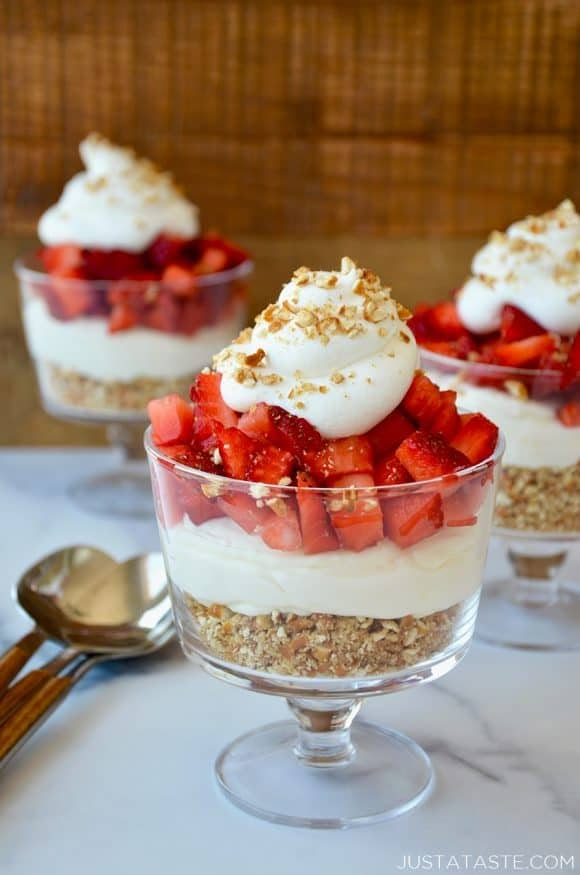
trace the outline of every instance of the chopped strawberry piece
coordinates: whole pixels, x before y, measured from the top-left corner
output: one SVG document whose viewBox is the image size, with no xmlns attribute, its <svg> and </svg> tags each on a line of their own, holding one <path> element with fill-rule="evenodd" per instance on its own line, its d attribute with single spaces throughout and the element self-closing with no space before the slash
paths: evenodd
<svg viewBox="0 0 580 875">
<path fill-rule="evenodd" d="M 217 420 L 211 419 L 207 416 L 196 406 L 193 407 L 193 415 L 192 436 L 191 441 L 194 448 L 203 451 L 212 450 L 218 447 L 218 443 L 217 436 L 224 427 Z"/>
<path fill-rule="evenodd" d="M 40 257 L 46 270 L 51 274 L 69 276 L 69 272 L 82 269 L 83 265 L 83 254 L 81 248 L 77 246 L 68 244 L 46 247 L 40 251 Z"/>
<path fill-rule="evenodd" d="M 431 331 L 444 340 L 454 340 L 465 334 L 466 330 L 459 317 L 455 303 L 452 301 L 443 301 L 433 306 L 430 310 L 427 317 Z"/>
<path fill-rule="evenodd" d="M 196 269 L 184 264 L 170 264 L 164 269 L 161 280 L 162 284 L 174 295 L 180 297 L 188 297 L 196 293 L 199 287 L 197 280 L 198 276 Z"/>
<path fill-rule="evenodd" d="M 580 379 L 580 331 L 578 331 L 574 337 L 569 350 L 562 379 L 562 388 L 567 388 Z"/>
<path fill-rule="evenodd" d="M 62 272 L 51 277 L 50 286 L 47 290 L 46 301 L 52 316 L 63 321 L 67 321 L 78 318 L 91 311 L 95 303 L 94 296 L 89 284 L 84 281 L 82 272 L 78 269 L 70 269 L 66 274 Z"/>
<path fill-rule="evenodd" d="M 309 555 L 331 551 L 338 549 L 339 543 L 328 517 L 322 497 L 316 491 L 317 483 L 307 472 L 299 472 L 297 476 L 297 483 L 298 487 L 297 498 L 304 552 Z"/>
<path fill-rule="evenodd" d="M 307 453 L 316 451 L 322 448 L 323 440 L 320 434 L 307 420 L 293 415 L 278 406 L 270 406 L 269 413 L 272 424 L 278 433 L 277 438 L 279 445 L 301 458 Z"/>
<path fill-rule="evenodd" d="M 456 401 L 457 393 L 453 390 L 445 390 L 440 393 L 440 407 L 433 420 L 429 428 L 432 433 L 440 435 L 448 443 L 457 431 L 460 425 L 459 415 L 456 406 Z"/>
<path fill-rule="evenodd" d="M 411 318 L 407 321 L 407 325 L 413 333 L 418 343 L 422 344 L 427 340 L 431 337 L 431 327 L 429 322 L 428 315 L 430 309 L 430 305 L 424 305 L 420 304 L 416 308 Z"/>
<path fill-rule="evenodd" d="M 405 438 L 415 431 L 415 426 L 398 407 L 393 412 L 388 415 L 368 432 L 365 436 L 370 442 L 375 456 L 377 458 L 388 455 L 393 452 Z"/>
<path fill-rule="evenodd" d="M 221 429 L 217 436 L 218 445 L 224 468 L 228 476 L 235 479 L 242 480 L 249 478 L 254 455 L 260 444 L 245 435 L 235 427 Z"/>
<path fill-rule="evenodd" d="M 511 343 L 497 344 L 493 351 L 494 360 L 499 364 L 511 367 L 530 366 L 538 362 L 543 355 L 552 351 L 556 345 L 556 340 L 553 335 L 545 333 L 541 335 L 531 337 Z"/>
<path fill-rule="evenodd" d="M 110 333 L 115 333 L 128 330 L 134 327 L 138 321 L 138 317 L 136 313 L 126 301 L 113 306 L 110 313 L 108 321 L 108 329 Z"/>
<path fill-rule="evenodd" d="M 286 502 L 286 512 L 280 516 L 272 513 L 267 521 L 260 529 L 260 534 L 265 544 L 273 549 L 287 552 L 299 550 L 302 546 L 302 537 L 297 512 Z"/>
<path fill-rule="evenodd" d="M 178 329 L 181 334 L 192 335 L 200 329 L 206 320 L 206 311 L 203 302 L 196 296 L 183 300 L 180 320 Z"/>
<path fill-rule="evenodd" d="M 268 523 L 273 515 L 271 511 L 266 507 L 258 507 L 255 500 L 249 496 L 243 493 L 231 492 L 218 497 L 217 503 L 221 511 L 230 518 L 248 534 L 252 534 L 257 532 Z"/>
<path fill-rule="evenodd" d="M 194 524 L 199 525 L 209 519 L 223 515 L 216 502 L 209 499 L 204 495 L 199 482 L 166 463 L 154 468 L 153 483 L 154 495 L 162 523 L 167 528 L 181 521 L 185 513 L 188 515 Z M 221 469 L 213 463 L 208 454 L 196 452 L 187 444 L 163 445 L 159 448 L 164 454 L 180 464 L 211 473 L 224 473 Z"/>
<path fill-rule="evenodd" d="M 383 517 L 379 501 L 374 490 L 374 480 L 371 474 L 351 474 L 337 478 L 333 483 L 333 488 L 345 491 L 330 499 L 330 512 L 331 520 L 340 542 L 344 548 L 359 552 L 383 539 Z M 369 490 L 362 497 L 355 490 L 360 489 Z"/>
<path fill-rule="evenodd" d="M 560 421 L 567 427 L 575 427 L 580 426 L 580 401 L 571 401 L 559 408 L 557 414 Z"/>
<path fill-rule="evenodd" d="M 146 254 L 148 261 L 158 269 L 163 269 L 173 262 L 176 262 L 179 258 L 188 241 L 181 238 L 172 236 L 165 234 L 160 234 L 149 247 Z"/>
<path fill-rule="evenodd" d="M 84 266 L 88 277 L 97 280 L 119 280 L 144 269 L 141 255 L 120 250 L 113 250 L 112 251 L 85 249 L 83 253 Z"/>
<path fill-rule="evenodd" d="M 503 307 L 500 330 L 501 340 L 505 343 L 510 343 L 545 333 L 545 329 L 521 310 L 513 305 L 506 305 Z"/>
<path fill-rule="evenodd" d="M 319 452 L 305 454 L 305 461 L 311 473 L 320 481 L 327 481 L 340 476 L 353 473 L 367 473 L 373 471 L 373 453 L 370 440 L 363 436 L 352 436 L 328 441 Z"/>
<path fill-rule="evenodd" d="M 443 514 L 441 496 L 437 493 L 426 494 L 419 493 L 407 495 L 388 497 L 381 502 L 384 519 L 384 530 L 386 535 L 401 548 L 407 548 L 436 533 L 443 526 Z"/>
<path fill-rule="evenodd" d="M 401 403 L 401 407 L 408 416 L 421 427 L 427 428 L 430 424 L 439 410 L 440 404 L 440 389 L 424 374 L 420 373 L 415 375 L 413 381 Z"/>
<path fill-rule="evenodd" d="M 397 458 L 415 481 L 425 480 L 443 476 L 465 468 L 470 464 L 469 459 L 461 452 L 448 445 L 440 436 L 419 430 L 405 440 L 396 451 Z"/>
<path fill-rule="evenodd" d="M 228 255 L 224 250 L 214 246 L 210 246 L 205 249 L 196 267 L 199 273 L 204 274 L 211 274 L 220 272 L 226 269 L 228 265 Z"/>
<path fill-rule="evenodd" d="M 486 497 L 489 486 L 489 473 L 471 478 L 457 487 L 452 487 L 447 495 L 443 495 L 443 508 L 446 527 L 472 526 L 477 522 L 477 514 Z"/>
<path fill-rule="evenodd" d="M 261 445 L 254 449 L 249 465 L 247 476 L 252 481 L 278 485 L 282 479 L 290 477 L 294 468 L 294 456 L 289 452 L 270 445 Z"/>
<path fill-rule="evenodd" d="M 206 416 L 219 422 L 227 428 L 236 427 L 238 420 L 238 416 L 224 401 L 221 394 L 221 374 L 215 373 L 201 373 L 197 377 L 191 388 L 190 394 L 193 401 Z"/>
<path fill-rule="evenodd" d="M 155 444 L 182 444 L 190 442 L 192 437 L 193 411 L 190 404 L 176 394 L 171 394 L 161 398 L 152 400 L 147 405 L 148 414 L 152 425 L 152 436 Z"/>
<path fill-rule="evenodd" d="M 401 484 L 412 480 L 407 471 L 395 456 L 381 460 L 375 467 L 374 474 L 374 481 L 377 486 L 383 486 Z"/>
<path fill-rule="evenodd" d="M 158 294 L 155 302 L 147 312 L 144 321 L 146 325 L 150 328 L 167 333 L 176 333 L 180 327 L 181 315 L 179 304 L 173 296 L 166 293 L 162 292 Z"/>
<path fill-rule="evenodd" d="M 478 413 L 461 417 L 461 426 L 451 441 L 450 446 L 456 449 L 468 459 L 470 464 L 476 464 L 489 457 L 494 451 L 498 437 L 498 427 L 482 414 Z"/>
<path fill-rule="evenodd" d="M 260 402 L 252 407 L 239 418 L 238 428 L 248 436 L 255 439 L 266 441 L 270 443 L 276 444 L 280 438 L 280 433 L 278 429 L 274 424 L 270 415 L 271 407 L 264 402 Z"/>
</svg>

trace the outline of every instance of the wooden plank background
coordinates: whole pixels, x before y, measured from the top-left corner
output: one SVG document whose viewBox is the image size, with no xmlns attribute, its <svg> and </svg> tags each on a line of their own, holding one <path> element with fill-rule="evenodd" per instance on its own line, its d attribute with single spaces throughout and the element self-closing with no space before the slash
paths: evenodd
<svg viewBox="0 0 580 875">
<path fill-rule="evenodd" d="M 550 207 L 563 197 L 580 195 L 580 0 L 1 0 L 0 5 L 0 233 L 33 231 L 40 210 L 56 199 L 64 180 L 78 168 L 77 142 L 93 128 L 136 147 L 170 168 L 201 208 L 205 224 L 237 233 L 265 235 L 358 233 L 376 235 L 480 233 L 528 212 Z"/>
</svg>

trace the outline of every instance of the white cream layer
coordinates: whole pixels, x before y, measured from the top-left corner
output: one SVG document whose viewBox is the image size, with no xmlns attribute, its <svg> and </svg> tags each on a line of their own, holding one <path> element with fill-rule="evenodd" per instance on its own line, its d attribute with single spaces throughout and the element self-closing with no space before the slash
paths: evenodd
<svg viewBox="0 0 580 875">
<path fill-rule="evenodd" d="M 535 469 L 542 467 L 563 468 L 574 464 L 580 460 L 580 428 L 565 427 L 556 416 L 556 407 L 551 403 L 533 400 L 522 400 L 498 389 L 476 386 L 466 383 L 456 376 L 451 377 L 432 371 L 427 374 L 443 388 L 456 390 L 458 406 L 467 410 L 483 413 L 499 426 L 505 437 L 506 445 L 503 464 Z"/>
<path fill-rule="evenodd" d="M 299 553 L 284 553 L 267 548 L 258 535 L 247 535 L 232 521 L 226 518 L 213 519 L 196 528 L 186 516 L 183 522 L 161 533 L 169 573 L 175 586 L 204 604 L 224 604 L 234 611 L 249 615 L 279 611 L 305 615 L 315 612 L 386 619 L 408 615 L 423 616 L 449 607 L 469 597 L 479 589 L 485 557 L 488 513 L 482 509 L 482 524 L 471 527 L 446 529 L 413 547 L 403 550 L 387 540 L 360 553 L 345 550 L 310 556 Z"/>
<path fill-rule="evenodd" d="M 51 246 L 69 243 L 83 247 L 104 250 L 120 249 L 132 252 L 143 252 L 159 234 L 164 233 L 190 239 L 199 233 L 198 210 L 175 186 L 170 175 L 161 171 L 146 159 L 138 158 L 131 150 L 117 146 L 98 134 L 91 134 L 80 144 L 80 154 L 86 169 L 75 175 L 65 186 L 58 202 L 43 213 L 38 226 L 38 234 L 44 245 Z"/>
<path fill-rule="evenodd" d="M 462 322 L 471 331 L 478 334 L 499 330 L 504 304 L 515 305 L 547 330 L 564 335 L 572 335 L 580 329 L 580 218 L 571 201 L 564 201 L 556 209 L 537 217 L 531 216 L 510 226 L 505 233 L 493 232 L 488 242 L 474 257 L 472 264 L 472 275 L 464 284 L 457 297 L 457 307 Z"/>
<path fill-rule="evenodd" d="M 23 307 L 24 325 L 29 349 L 33 358 L 75 371 L 90 378 L 106 381 L 129 381 L 140 378 L 174 379 L 194 374 L 211 362 L 212 355 L 238 333 L 245 315 L 243 306 L 233 318 L 199 330 L 191 337 L 166 333 L 146 328 L 137 328 L 112 334 L 108 332 L 107 319 L 100 317 L 81 318 L 62 322 L 51 315 L 43 299 L 37 296 L 29 299 Z"/>
<path fill-rule="evenodd" d="M 259 402 L 280 406 L 292 414 L 305 418 L 327 439 L 363 434 L 379 422 L 400 403 L 412 381 L 419 360 L 414 336 L 400 317 L 397 305 L 379 279 L 369 272 L 360 269 L 348 258 L 342 258 L 341 271 L 311 271 L 302 267 L 283 288 L 277 302 L 258 316 L 250 337 L 242 343 L 236 343 L 216 357 L 216 369 L 222 373 L 221 391 L 227 405 L 243 413 Z M 264 356 L 256 367 L 244 367 L 243 358 L 257 353 Z"/>
</svg>

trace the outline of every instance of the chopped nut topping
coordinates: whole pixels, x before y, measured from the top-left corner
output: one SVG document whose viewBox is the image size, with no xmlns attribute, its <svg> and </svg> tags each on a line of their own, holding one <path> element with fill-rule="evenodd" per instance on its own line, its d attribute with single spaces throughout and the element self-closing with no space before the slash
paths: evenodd
<svg viewBox="0 0 580 875">
<path fill-rule="evenodd" d="M 287 515 L 288 511 L 287 505 L 285 500 L 278 497 L 266 499 L 265 505 L 271 509 L 278 517 L 284 517 Z"/>
<path fill-rule="evenodd" d="M 212 453 L 212 460 L 215 465 L 221 465 L 222 463 L 222 458 L 218 447 L 215 447 Z"/>
<path fill-rule="evenodd" d="M 259 365 L 266 358 L 266 354 L 264 350 L 259 347 L 254 353 L 245 355 L 245 364 L 251 367 L 255 367 Z"/>
<path fill-rule="evenodd" d="M 270 489 L 265 484 L 259 483 L 252 483 L 249 488 L 250 495 L 256 499 L 262 499 L 268 497 L 271 493 Z"/>
<path fill-rule="evenodd" d="M 528 391 L 524 383 L 517 380 L 505 380 L 504 386 L 508 394 L 520 400 L 527 400 L 528 396 Z"/>
<path fill-rule="evenodd" d="M 345 378 L 343 374 L 338 371 L 335 371 L 331 374 L 330 379 L 334 384 L 339 384 L 343 382 L 344 382 Z"/>
<path fill-rule="evenodd" d="M 235 344 L 244 344 L 250 342 L 252 335 L 252 327 L 246 327 L 240 332 L 238 336 L 233 342 Z"/>
<path fill-rule="evenodd" d="M 234 379 L 240 384 L 248 386 L 252 386 L 256 384 L 257 380 L 256 376 L 253 371 L 248 368 L 239 368 L 234 374 Z"/>
</svg>

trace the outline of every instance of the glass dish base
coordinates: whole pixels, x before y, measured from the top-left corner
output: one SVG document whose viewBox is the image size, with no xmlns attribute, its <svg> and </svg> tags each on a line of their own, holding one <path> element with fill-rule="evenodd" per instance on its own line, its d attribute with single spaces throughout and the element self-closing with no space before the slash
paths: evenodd
<svg viewBox="0 0 580 875">
<path fill-rule="evenodd" d="M 565 582 L 560 581 L 553 599 L 537 601 L 523 597 L 518 587 L 514 587 L 511 580 L 500 580 L 484 584 L 476 629 L 477 639 L 485 643 L 504 647 L 530 650 L 561 651 L 580 649 L 580 592 L 567 587 Z"/>
<path fill-rule="evenodd" d="M 310 750 L 306 757 L 301 756 L 300 734 L 294 721 L 284 721 L 267 725 L 241 736 L 224 749 L 216 761 L 215 770 L 218 785 L 230 801 L 243 810 L 259 818 L 283 825 L 320 829 L 342 829 L 391 819 L 409 811 L 428 799 L 434 785 L 434 772 L 428 756 L 419 745 L 401 733 L 366 722 L 355 722 L 350 732 L 350 750 L 346 760 L 338 763 L 328 759 L 327 753 L 317 762 L 313 763 Z"/>
<path fill-rule="evenodd" d="M 127 467 L 86 478 L 74 483 L 68 490 L 70 496 L 81 509 L 92 514 L 138 519 L 149 519 L 153 517 L 154 511 L 150 477 L 145 466 Z"/>
</svg>

